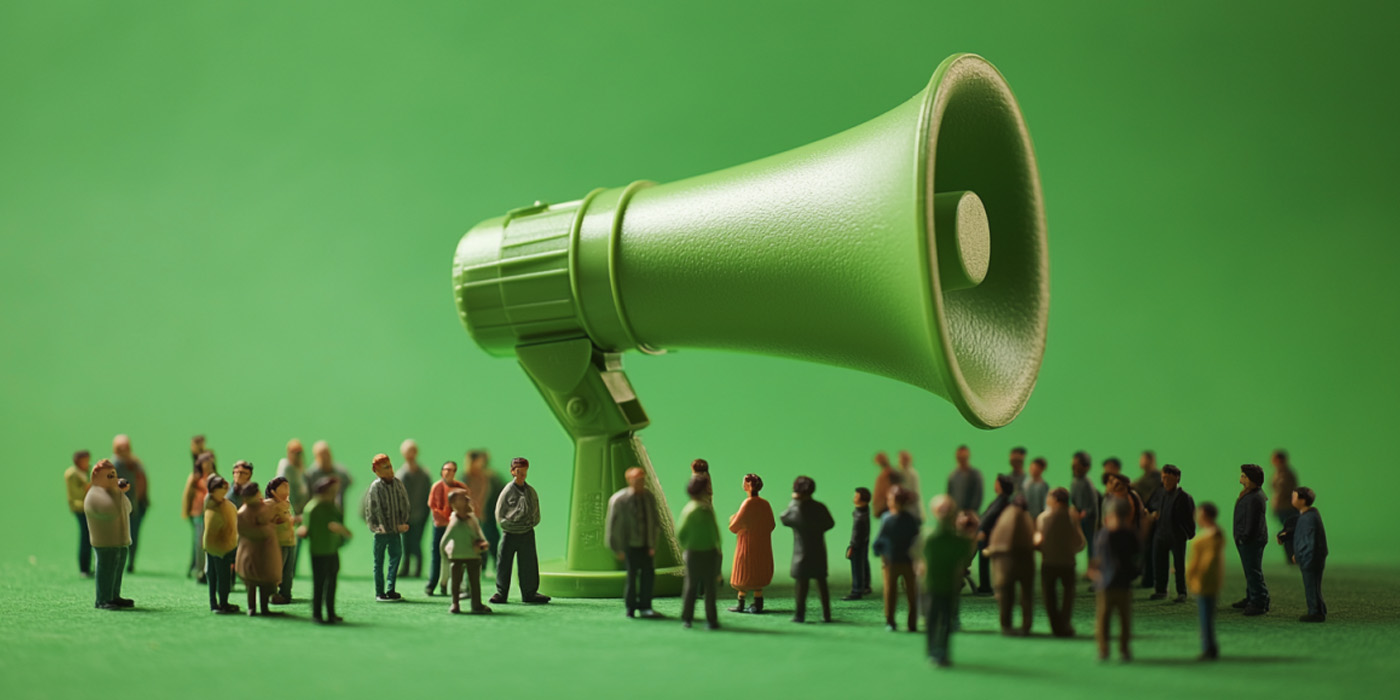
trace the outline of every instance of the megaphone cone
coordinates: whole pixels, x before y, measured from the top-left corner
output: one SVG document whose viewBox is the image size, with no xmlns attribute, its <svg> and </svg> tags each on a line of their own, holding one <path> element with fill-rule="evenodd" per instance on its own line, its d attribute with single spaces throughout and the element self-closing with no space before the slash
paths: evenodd
<svg viewBox="0 0 1400 700">
<path fill-rule="evenodd" d="M 517 356 L 577 444 L 567 561 L 542 576 L 545 589 L 563 595 L 618 596 L 623 576 L 603 537 L 608 493 L 622 487 L 625 469 L 643 466 L 656 493 L 662 493 L 635 432 L 649 423 L 621 369 L 620 353 L 630 349 L 713 348 L 784 356 L 860 369 L 920 386 L 951 401 L 971 424 L 989 429 L 1007 424 L 1022 410 L 1034 386 L 1044 348 L 1048 309 L 1048 269 L 1043 201 L 1030 139 L 1013 94 L 996 68 L 978 56 L 960 53 L 943 61 L 925 90 L 884 115 L 818 142 L 740 166 L 664 185 L 640 182 L 621 188 L 595 190 L 582 200 L 552 206 L 539 203 L 481 223 L 462 237 L 453 268 L 460 317 L 477 342 L 491 354 Z M 674 574 L 680 559 L 663 496 L 661 517 L 670 547 L 658 549 L 657 566 Z M 660 576 L 657 591 L 676 589 L 679 578 Z"/>
</svg>

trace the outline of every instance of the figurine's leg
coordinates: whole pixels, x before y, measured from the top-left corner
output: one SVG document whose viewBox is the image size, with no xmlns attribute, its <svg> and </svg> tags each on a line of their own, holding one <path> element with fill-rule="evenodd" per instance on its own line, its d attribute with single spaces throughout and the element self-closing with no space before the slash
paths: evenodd
<svg viewBox="0 0 1400 700">
<path fill-rule="evenodd" d="M 637 604 L 641 610 L 651 610 L 655 577 L 655 570 L 654 557 L 644 548 L 640 550 L 639 592 Z"/>
<path fill-rule="evenodd" d="M 482 599 L 481 574 L 483 561 L 479 558 L 466 561 L 468 580 L 471 591 L 470 595 L 472 612 L 483 612 L 487 610 Z"/>
<path fill-rule="evenodd" d="M 624 583 L 624 603 L 625 611 L 629 616 L 634 615 L 639 608 L 638 600 L 639 594 L 640 573 L 639 548 L 628 547 L 624 553 L 625 574 Z"/>
<path fill-rule="evenodd" d="M 917 630 L 918 605 L 916 580 L 912 563 L 902 565 L 902 575 L 908 609 L 907 618 L 907 629 L 912 632 Z"/>
<path fill-rule="evenodd" d="M 1061 591 L 1061 603 L 1059 610 L 1061 617 L 1062 629 L 1065 635 L 1072 637 L 1075 633 L 1072 621 L 1075 598 L 1074 584 L 1077 576 L 1075 565 L 1072 563 L 1060 573 Z"/>
<path fill-rule="evenodd" d="M 520 536 L 520 545 L 518 550 L 520 589 L 523 600 L 532 600 L 538 593 L 540 579 L 539 568 L 534 529 Z"/>
<path fill-rule="evenodd" d="M 403 534 L 395 532 L 388 537 L 387 548 L 389 557 L 387 573 L 387 593 L 395 593 L 399 566 L 403 557 Z"/>
<path fill-rule="evenodd" d="M 129 559 L 131 552 L 131 547 L 118 547 L 116 552 L 118 560 L 117 564 L 114 568 L 114 580 L 112 588 L 112 600 L 117 600 L 121 599 L 122 587 L 124 574 L 129 568 Z"/>
<path fill-rule="evenodd" d="M 1124 659 L 1130 658 L 1132 602 L 1130 591 L 1116 591 L 1119 595 L 1118 603 L 1121 626 L 1120 643 L 1120 653 Z"/>
<path fill-rule="evenodd" d="M 428 580 L 425 591 L 428 595 L 432 595 L 434 587 L 440 585 L 442 565 L 441 541 L 447 527 L 434 525 L 431 540 L 431 557 Z"/>
<path fill-rule="evenodd" d="M 131 542 L 129 546 L 126 559 L 125 570 L 134 573 L 134 566 L 135 554 L 139 539 L 139 535 L 144 514 L 139 507 L 133 509 L 130 515 L 130 529 L 129 531 Z"/>
<path fill-rule="evenodd" d="M 864 547 L 859 550 L 859 561 L 861 570 L 862 594 L 867 594 L 871 593 L 872 573 L 869 557 L 868 547 Z"/>
<path fill-rule="evenodd" d="M 228 600 L 232 589 L 234 577 L 234 571 L 233 571 L 235 552 L 231 551 L 220 557 L 219 565 L 219 573 L 220 577 L 218 586 L 221 606 L 229 606 Z"/>
<path fill-rule="evenodd" d="M 1059 599 L 1055 587 L 1059 577 L 1059 572 L 1054 566 L 1041 564 L 1040 575 L 1042 594 L 1042 602 L 1045 608 L 1052 632 L 1056 636 L 1061 635 L 1062 630 L 1060 624 L 1061 620 L 1059 611 L 1057 607 Z"/>
<path fill-rule="evenodd" d="M 1315 571 L 1314 588 L 1318 609 L 1318 613 L 1324 617 L 1327 615 L 1327 607 L 1321 589 L 1323 576 L 1325 569 L 1321 567 Z"/>
<path fill-rule="evenodd" d="M 754 601 L 752 605 L 749 609 L 749 612 L 757 614 L 762 614 L 764 607 L 764 602 L 763 589 L 754 589 Z"/>
<path fill-rule="evenodd" d="M 719 586 L 716 582 L 721 568 L 721 552 L 717 549 L 707 553 L 702 553 L 703 558 L 707 559 L 709 563 L 705 568 L 704 574 L 708 584 L 705 590 L 705 606 L 707 623 L 711 629 L 718 628 L 719 622 L 717 608 L 717 590 Z"/>
<path fill-rule="evenodd" d="M 694 552 L 686 549 L 682 554 L 684 565 L 683 601 L 681 616 L 683 623 L 688 626 L 692 623 L 695 603 L 698 592 L 699 574 L 694 563 Z"/>
<path fill-rule="evenodd" d="M 244 582 L 246 590 L 247 603 L 248 607 L 247 614 L 250 616 L 257 616 L 257 593 L 256 595 L 257 586 L 246 580 Z"/>
<path fill-rule="evenodd" d="M 324 592 L 326 585 L 326 575 L 327 563 L 324 556 L 313 555 L 311 559 L 313 582 L 312 605 L 313 619 L 317 621 L 323 621 L 324 599 Z"/>
<path fill-rule="evenodd" d="M 1108 659 L 1109 645 L 1111 638 L 1109 627 L 1109 604 L 1107 591 L 1096 591 L 1095 635 L 1100 659 Z"/>
<path fill-rule="evenodd" d="M 113 570 L 116 560 L 114 548 L 108 547 L 96 547 L 96 556 L 95 599 L 95 607 L 99 607 L 111 601 L 112 597 L 111 593 L 113 577 Z"/>
<path fill-rule="evenodd" d="M 271 595 L 274 589 L 274 585 L 264 584 L 259 584 L 258 586 L 261 614 L 265 615 L 269 614 L 269 604 Z"/>
<path fill-rule="evenodd" d="M 1214 625 L 1217 601 L 1216 597 L 1202 595 L 1197 597 L 1202 649 L 1202 654 L 1213 659 L 1218 656 L 1218 647 L 1215 635 Z"/>
<path fill-rule="evenodd" d="M 1020 597 L 1022 617 L 1022 630 L 1024 634 L 1029 634 L 1031 630 L 1033 622 L 1033 606 L 1034 582 L 1033 573 L 1028 572 L 1020 578 Z"/>
<path fill-rule="evenodd" d="M 335 611 L 335 601 L 338 582 L 338 574 L 340 567 L 339 553 L 328 555 L 329 563 L 326 575 L 326 590 L 324 595 L 326 608 L 327 619 L 333 621 L 339 621 Z"/>
<path fill-rule="evenodd" d="M 389 535 L 385 534 L 375 533 L 373 537 L 373 571 L 376 598 L 384 596 L 386 591 L 383 571 L 385 551 L 387 548 Z"/>
<path fill-rule="evenodd" d="M 518 535 L 510 533 L 504 533 L 500 543 L 499 556 L 497 560 L 496 591 L 496 597 L 500 599 L 492 602 L 503 603 L 507 601 L 511 581 L 512 569 L 514 562 Z"/>
<path fill-rule="evenodd" d="M 885 560 L 882 565 L 883 588 L 882 592 L 884 616 L 887 628 L 895 628 L 894 616 L 896 592 L 894 582 L 895 574 L 889 561 Z"/>
<path fill-rule="evenodd" d="M 832 622 L 830 598 L 827 577 L 823 576 L 816 578 L 816 582 L 820 598 L 823 615 L 823 622 Z"/>
<path fill-rule="evenodd" d="M 449 595 L 450 599 L 450 611 L 454 613 L 460 612 L 460 602 L 462 581 L 466 566 L 466 560 L 453 559 L 451 562 L 451 583 Z"/>
<path fill-rule="evenodd" d="M 802 577 L 795 578 L 795 608 L 794 621 L 801 622 L 805 621 L 805 610 L 809 587 L 809 579 Z"/>
<path fill-rule="evenodd" d="M 85 513 L 75 513 L 79 529 L 79 538 L 78 561 L 80 573 L 84 575 L 90 575 L 92 572 L 92 549 L 90 539 L 90 535 L 87 525 Z"/>
</svg>

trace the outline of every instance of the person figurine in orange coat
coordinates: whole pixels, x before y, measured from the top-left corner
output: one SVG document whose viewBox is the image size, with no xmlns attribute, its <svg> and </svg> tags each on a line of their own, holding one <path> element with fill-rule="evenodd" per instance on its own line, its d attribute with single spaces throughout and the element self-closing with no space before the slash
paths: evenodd
<svg viewBox="0 0 1400 700">
<path fill-rule="evenodd" d="M 734 555 L 730 583 L 738 592 L 738 605 L 729 608 L 730 612 L 759 614 L 763 612 L 763 589 L 771 583 L 774 573 L 774 564 L 771 537 L 776 525 L 771 505 L 759 496 L 764 482 L 758 475 L 750 473 L 743 478 L 742 487 L 747 496 L 736 513 L 730 517 L 729 530 L 737 535 L 737 544 Z M 752 590 L 754 596 L 752 604 L 745 608 L 746 594 Z"/>
<path fill-rule="evenodd" d="M 191 567 L 188 575 L 193 575 L 201 586 L 206 582 L 206 554 L 203 546 L 204 514 L 203 505 L 208 493 L 206 479 L 215 472 L 214 454 L 206 451 L 196 457 L 192 471 L 183 490 L 181 516 L 191 522 L 194 539 L 192 550 Z"/>
</svg>

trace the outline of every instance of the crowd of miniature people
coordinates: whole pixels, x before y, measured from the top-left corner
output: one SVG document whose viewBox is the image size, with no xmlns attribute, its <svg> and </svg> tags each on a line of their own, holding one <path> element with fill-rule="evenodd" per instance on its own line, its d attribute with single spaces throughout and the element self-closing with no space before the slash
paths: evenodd
<svg viewBox="0 0 1400 700">
<path fill-rule="evenodd" d="M 1223 580 L 1223 534 L 1216 504 L 1196 502 L 1182 487 L 1182 470 L 1171 464 L 1158 468 L 1153 451 L 1142 452 L 1138 479 L 1130 480 L 1115 457 L 1103 461 L 1100 485 L 1090 481 L 1091 459 L 1085 451 L 1073 454 L 1069 487 L 1051 487 L 1045 480 L 1047 461 L 1013 448 L 1007 473 L 994 476 L 992 502 L 984 508 L 984 478 L 961 445 L 945 488 L 922 509 L 920 480 L 908 452 L 899 452 L 896 465 L 880 452 L 873 487 L 854 487 L 851 535 L 844 553 L 851 566 L 850 601 L 872 595 L 871 552 L 882 562 L 884 624 L 896 632 L 902 590 L 905 629 L 916 632 L 922 608 L 930 662 L 948 666 L 950 634 L 959 629 L 959 600 L 966 585 L 977 595 L 995 595 L 1003 635 L 1024 636 L 1031 630 L 1037 564 L 1045 612 L 1054 636 L 1072 637 L 1078 553 L 1088 549 L 1086 577 L 1096 598 L 1095 634 L 1099 659 L 1109 659 L 1115 615 L 1121 659 L 1131 659 L 1133 588 L 1151 589 L 1150 599 L 1183 603 L 1194 593 L 1199 617 L 1202 661 L 1220 657 L 1214 629 Z M 456 462 L 442 463 L 437 481 L 418 463 L 417 445 L 403 442 L 398 470 L 384 453 L 370 460 L 374 476 L 360 509 L 372 538 L 375 600 L 398 601 L 398 579 L 423 575 L 423 538 L 431 519 L 430 562 L 424 594 L 448 596 L 452 613 L 461 613 L 464 584 L 471 614 L 491 614 L 482 597 L 482 566 L 495 560 L 493 604 L 507 604 L 514 569 L 523 603 L 544 605 L 534 533 L 542 515 L 538 494 L 528 482 L 529 461 L 515 457 L 507 481 L 488 469 L 486 451 L 469 451 L 460 481 Z M 192 467 L 183 493 L 181 514 L 191 525 L 190 576 L 207 585 L 211 612 L 224 615 L 242 612 L 228 600 L 236 578 L 245 584 L 248 615 L 270 615 L 269 606 L 291 604 L 294 572 L 304 547 L 311 557 L 313 618 L 324 625 L 339 622 L 335 607 L 340 547 L 353 533 L 344 525 L 345 495 L 353 479 L 322 440 L 313 446 L 313 464 L 303 465 L 303 444 L 292 439 L 272 478 L 261 488 L 248 461 L 234 463 L 231 482 L 221 475 L 202 435 L 191 440 Z M 1267 512 L 1273 513 L 1285 560 L 1300 569 L 1307 607 L 1303 622 L 1323 622 L 1328 612 L 1320 589 L 1328 549 L 1314 490 L 1301 486 L 1284 450 L 1277 450 L 1269 484 L 1260 465 L 1241 465 L 1231 533 L 1246 580 L 1246 595 L 1232 606 L 1248 617 L 1270 612 L 1270 595 L 1261 569 L 1268 542 Z M 788 507 L 776 519 L 760 476 L 750 473 L 740 480 L 745 497 L 727 526 L 737 537 L 729 581 L 738 598 L 730 613 L 763 614 L 764 592 L 775 578 L 771 536 L 779 522 L 794 532 L 791 574 L 796 588 L 795 622 L 804 622 L 811 584 L 817 588 L 823 622 L 832 621 L 826 535 L 837 524 L 808 476 L 795 478 Z M 122 595 L 123 572 L 133 572 L 143 519 L 151 503 L 147 476 L 126 435 L 118 435 L 111 456 L 93 463 L 89 451 L 78 451 L 65 474 L 69 506 L 79 522 L 79 573 L 96 579 L 95 607 L 111 611 L 135 605 Z M 625 486 L 608 501 L 604 540 L 625 572 L 624 606 L 627 617 L 658 617 L 651 604 L 659 552 L 671 547 L 671 519 L 647 469 L 628 469 Z M 700 458 L 691 464 L 686 503 L 673 530 L 684 570 L 681 621 L 689 629 L 702 596 L 707 627 L 716 630 L 723 557 L 709 464 Z"/>
</svg>

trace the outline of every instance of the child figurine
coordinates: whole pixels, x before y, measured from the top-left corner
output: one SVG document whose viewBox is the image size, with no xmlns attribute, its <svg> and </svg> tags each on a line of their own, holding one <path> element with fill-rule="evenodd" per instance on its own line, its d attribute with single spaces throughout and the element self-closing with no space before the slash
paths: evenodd
<svg viewBox="0 0 1400 700">
<path fill-rule="evenodd" d="M 1303 622 L 1319 623 L 1326 621 L 1327 607 L 1321 593 L 1321 586 L 1328 550 L 1325 531 L 1319 511 L 1314 506 L 1316 494 L 1310 487 L 1299 487 L 1293 491 L 1292 504 L 1299 513 L 1293 535 L 1294 557 L 1302 575 L 1307 606 L 1307 614 L 1299 618 Z"/>
<path fill-rule="evenodd" d="M 626 569 L 624 592 L 625 615 L 631 619 L 639 614 L 644 618 L 655 616 L 652 606 L 655 550 L 660 537 L 659 510 L 655 496 L 647 489 L 645 470 L 634 466 L 624 473 L 629 485 L 615 493 L 609 500 L 605 524 L 604 539 L 618 560 L 624 562 Z"/>
<path fill-rule="evenodd" d="M 697 458 L 691 463 L 692 477 L 701 477 L 707 480 L 711 479 L 708 461 L 701 458 Z M 706 493 L 705 497 L 707 502 L 712 504 L 713 500 L 713 487 L 712 483 L 706 487 Z"/>
<path fill-rule="evenodd" d="M 316 483 L 313 500 L 303 514 L 303 524 L 297 531 L 298 536 L 307 540 L 312 562 L 313 587 L 312 602 L 313 619 L 319 624 L 332 624 L 341 622 L 342 618 L 335 614 L 335 598 L 340 561 L 338 551 L 344 540 L 352 537 L 352 533 L 344 527 L 342 512 L 335 501 L 342 491 L 336 478 L 332 476 L 321 479 Z"/>
<path fill-rule="evenodd" d="M 1198 536 L 1192 541 L 1186 568 L 1188 586 L 1197 599 L 1202 647 L 1201 661 L 1212 661 L 1219 658 L 1219 649 L 1215 632 L 1215 623 L 1218 600 L 1223 587 L 1223 556 L 1224 538 L 1217 525 L 1218 509 L 1213 503 L 1204 502 L 1196 509 Z"/>
<path fill-rule="evenodd" d="M 682 625 L 687 629 L 692 626 L 697 595 L 703 588 L 707 626 L 712 630 L 719 629 L 717 606 L 717 587 L 721 577 L 722 557 L 719 531 L 713 508 L 708 499 L 712 497 L 712 487 L 708 475 L 696 474 L 689 482 L 687 492 L 691 499 L 683 509 L 677 531 L 677 540 L 683 551 L 685 574 L 682 613 Z"/>
<path fill-rule="evenodd" d="M 1015 495 L 1000 516 L 988 539 L 988 544 L 983 554 L 990 557 L 994 568 L 995 592 L 999 609 L 1001 633 L 1006 636 L 1029 636 L 1033 620 L 1033 598 L 1035 567 L 1034 550 L 1034 525 L 1027 512 L 1024 493 Z M 1012 628 L 1013 608 L 1019 599 L 1022 613 L 1022 623 L 1020 629 Z"/>
<path fill-rule="evenodd" d="M 121 597 L 121 586 L 131 539 L 131 502 L 126 494 L 130 488 L 130 483 L 119 479 L 112 461 L 103 458 L 92 467 L 91 485 L 84 497 L 84 510 L 91 544 L 96 553 L 96 589 L 95 608 L 107 610 L 115 610 L 134 606 L 134 601 Z"/>
<path fill-rule="evenodd" d="M 812 498 L 816 487 L 814 480 L 806 476 L 799 476 L 794 482 L 791 503 L 781 517 L 781 522 L 793 530 L 794 542 L 790 574 L 796 580 L 796 609 L 793 621 L 799 623 L 805 622 L 806 603 L 810 583 L 815 578 L 820 598 L 824 622 L 831 622 L 830 598 L 827 580 L 828 568 L 824 533 L 834 527 L 834 520 L 825 505 Z"/>
<path fill-rule="evenodd" d="M 961 584 L 975 550 L 974 539 L 967 533 L 976 531 L 976 527 L 959 528 L 954 521 L 958 515 L 957 504 L 949 495 L 939 495 L 930 502 L 931 517 L 935 525 L 934 533 L 924 541 L 923 551 L 928 599 L 926 622 L 927 650 L 930 661 L 940 667 L 950 666 L 949 641 L 951 632 L 957 629 L 957 614 Z"/>
<path fill-rule="evenodd" d="M 292 582 L 295 571 L 297 543 L 295 516 L 290 498 L 291 486 L 287 478 L 276 477 L 268 482 L 265 492 L 265 507 L 271 510 L 274 520 L 277 543 L 280 549 L 282 560 L 281 580 L 276 593 L 268 601 L 275 605 L 285 605 L 292 602 Z"/>
<path fill-rule="evenodd" d="M 449 495 L 452 513 L 441 544 L 442 556 L 450 562 L 451 594 L 450 613 L 459 614 L 464 571 L 467 576 L 470 592 L 472 614 L 490 614 L 493 610 L 482 603 L 481 573 L 482 553 L 489 550 L 489 544 L 475 515 L 469 492 L 465 489 L 453 489 Z M 441 575 L 446 577 L 448 572 L 444 569 Z"/>
<path fill-rule="evenodd" d="M 80 575 L 85 578 L 92 578 L 92 547 L 84 507 L 84 501 L 90 485 L 88 473 L 90 469 L 90 451 L 81 450 L 74 453 L 72 463 L 65 471 L 64 475 L 68 506 L 78 521 L 79 534 L 78 560 Z"/>
<path fill-rule="evenodd" d="M 882 518 L 880 531 L 874 543 L 874 553 L 882 559 L 884 579 L 884 611 L 887 631 L 895 631 L 897 627 L 895 620 L 899 582 L 902 577 L 907 600 L 907 629 L 911 632 L 917 631 L 918 603 L 912 549 L 919 533 L 920 520 L 907 511 L 907 505 L 913 494 L 902 486 L 895 486 L 889 490 L 887 497 L 887 511 Z"/>
<path fill-rule="evenodd" d="M 747 496 L 736 513 L 729 519 L 729 530 L 738 536 L 732 566 L 730 584 L 739 593 L 736 606 L 728 608 L 730 612 L 761 614 L 764 609 L 763 590 L 771 584 L 774 573 L 772 534 L 776 524 L 771 505 L 759 495 L 763 487 L 763 481 L 758 475 L 750 473 L 744 476 L 742 487 Z M 746 592 L 753 592 L 753 602 L 745 608 Z"/>
<path fill-rule="evenodd" d="M 512 460 L 510 471 L 513 479 L 503 487 L 495 505 L 496 518 L 504 534 L 500 545 L 496 581 L 496 592 L 489 601 L 499 605 L 507 602 L 513 563 L 519 554 L 520 589 L 523 602 L 529 604 L 545 604 L 552 598 L 538 593 L 539 569 L 534 529 L 542 519 L 537 492 L 526 481 L 529 468 L 529 461 L 521 456 Z"/>
<path fill-rule="evenodd" d="M 863 487 L 856 487 L 853 499 L 855 507 L 852 517 L 852 535 L 846 551 L 846 558 L 851 561 L 852 591 L 842 599 L 847 601 L 858 600 L 872 592 L 869 556 L 871 529 L 871 491 Z M 888 502 L 888 489 L 886 491 Z"/>
<path fill-rule="evenodd" d="M 1072 623 L 1077 552 L 1086 549 L 1086 542 L 1075 511 L 1070 504 L 1071 497 L 1067 489 L 1061 487 L 1050 491 L 1047 500 L 1048 508 L 1036 520 L 1035 547 L 1041 551 L 1041 583 L 1044 603 L 1053 635 L 1057 637 L 1073 637 L 1075 633 Z M 1034 462 L 1031 469 L 1034 475 Z"/>
<path fill-rule="evenodd" d="M 1119 615 L 1121 626 L 1119 645 L 1123 661 L 1130 661 L 1132 590 L 1132 582 L 1136 575 L 1136 563 L 1140 548 L 1139 534 L 1125 525 L 1132 507 L 1129 501 L 1110 496 L 1104 500 L 1105 528 L 1097 534 L 1094 548 L 1095 557 L 1089 571 L 1090 577 L 1095 582 L 1096 596 L 1096 636 L 1099 660 L 1107 661 L 1109 657 L 1111 615 L 1115 612 Z"/>
<path fill-rule="evenodd" d="M 430 570 L 424 593 L 429 596 L 433 595 L 435 587 L 441 587 L 442 596 L 447 594 L 447 587 L 442 564 L 441 543 L 450 521 L 452 509 L 449 499 L 450 492 L 455 489 L 466 489 L 470 490 L 468 486 L 456 480 L 457 464 L 452 461 L 446 461 L 440 468 L 441 479 L 431 487 L 428 498 L 428 506 L 434 522 Z M 478 512 L 478 522 L 481 518 L 479 505 L 473 496 L 472 505 Z M 487 533 L 488 543 L 491 536 Z"/>
<path fill-rule="evenodd" d="M 281 550 L 277 540 L 275 529 L 280 516 L 264 504 L 262 493 L 255 482 L 249 482 L 244 488 L 242 495 L 243 505 L 239 510 L 237 520 L 239 541 L 235 557 L 235 571 L 244 582 L 247 591 L 249 616 L 259 615 L 259 605 L 263 616 L 272 614 L 268 608 L 271 596 L 280 581 L 282 569 Z"/>
<path fill-rule="evenodd" d="M 395 590 L 402 550 L 402 535 L 409 530 L 410 504 L 408 494 L 404 484 L 396 478 L 392 463 L 387 455 L 380 453 L 372 458 L 372 470 L 378 478 L 370 484 L 363 503 L 363 517 L 369 529 L 374 535 L 374 564 L 373 568 L 376 600 L 380 602 L 391 602 L 403 599 Z M 387 550 L 388 555 L 387 588 L 385 572 L 385 554 Z"/>
<path fill-rule="evenodd" d="M 206 581 L 206 555 L 203 545 L 204 513 L 204 501 L 208 494 L 207 485 L 207 478 L 214 473 L 214 454 L 206 451 L 197 456 L 182 494 L 181 516 L 190 521 L 194 538 L 189 575 L 194 576 L 197 583 L 203 585 Z"/>
<path fill-rule="evenodd" d="M 239 613 L 239 607 L 229 604 L 228 599 L 232 584 L 238 539 L 237 510 L 227 496 L 230 486 L 224 478 L 216 474 L 211 474 L 206 481 L 207 494 L 202 506 L 203 518 L 203 538 L 202 543 L 206 561 L 206 581 L 208 586 L 211 611 L 217 614 Z"/>
<path fill-rule="evenodd" d="M 399 577 L 422 577 L 423 555 L 422 541 L 426 523 L 430 514 L 428 503 L 432 481 L 430 475 L 417 463 L 418 447 L 416 442 L 410 439 L 401 443 L 401 452 L 404 461 L 396 473 L 396 479 L 403 484 L 409 496 L 410 510 L 408 523 L 409 527 L 403 536 L 404 553 L 399 571 Z"/>
<path fill-rule="evenodd" d="M 1265 517 L 1267 497 L 1261 489 L 1264 479 L 1262 468 L 1257 465 L 1247 464 L 1241 466 L 1240 482 L 1243 488 L 1236 501 L 1233 517 L 1233 535 L 1246 581 L 1246 597 L 1232 605 L 1236 609 L 1243 609 L 1246 616 L 1262 615 L 1270 610 L 1270 596 L 1262 573 L 1262 558 L 1268 542 L 1267 527 Z"/>
</svg>

